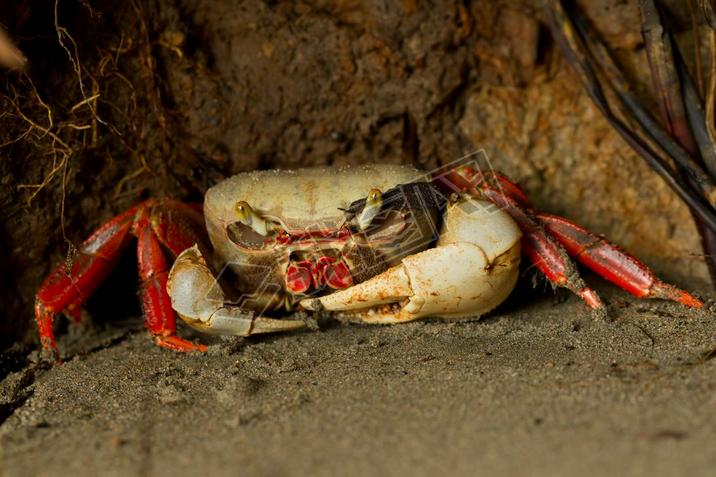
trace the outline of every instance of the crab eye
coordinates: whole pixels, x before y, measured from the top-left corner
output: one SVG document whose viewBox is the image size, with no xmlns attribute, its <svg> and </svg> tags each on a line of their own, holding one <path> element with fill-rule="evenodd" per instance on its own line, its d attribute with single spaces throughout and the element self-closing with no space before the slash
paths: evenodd
<svg viewBox="0 0 716 477">
<path fill-rule="evenodd" d="M 281 226 L 269 221 L 260 214 L 255 211 L 246 201 L 238 201 L 234 207 L 238 222 L 253 229 L 257 233 L 265 237 L 269 232 L 280 228 Z"/>
<path fill-rule="evenodd" d="M 357 223 L 358 227 L 361 231 L 365 231 L 371 224 L 380 211 L 382 204 L 382 194 L 380 190 L 376 189 L 372 189 L 367 196 L 364 207 L 357 218 Z"/>
<path fill-rule="evenodd" d="M 235 208 L 239 221 L 244 222 L 248 220 L 250 216 L 250 212 L 251 208 L 245 201 L 240 201 L 236 203 Z"/>
</svg>

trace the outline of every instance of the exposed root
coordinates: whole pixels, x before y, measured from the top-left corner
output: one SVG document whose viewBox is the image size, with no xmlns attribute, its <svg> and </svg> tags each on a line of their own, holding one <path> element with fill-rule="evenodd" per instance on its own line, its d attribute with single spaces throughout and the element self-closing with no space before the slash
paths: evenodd
<svg viewBox="0 0 716 477">
<path fill-rule="evenodd" d="M 25 206 L 30 206 L 36 197 L 56 180 L 60 181 L 60 221 L 63 229 L 66 191 L 73 159 L 86 154 L 88 150 L 96 150 L 106 147 L 103 155 L 111 160 L 118 153 L 128 158 L 137 160 L 139 164 L 118 181 L 113 198 L 137 194 L 142 187 L 133 187 L 127 192 L 127 185 L 151 170 L 148 165 L 145 151 L 147 141 L 154 142 L 147 131 L 159 131 L 158 139 L 162 153 L 157 156 L 162 160 L 169 155 L 169 134 L 156 71 L 156 60 L 152 56 L 151 40 L 143 8 L 134 1 L 128 6 L 134 13 L 136 39 L 121 33 L 118 46 L 97 48 L 98 59 L 85 66 L 80 59 L 80 49 L 84 44 L 76 40 L 61 20 L 62 6 L 58 0 L 52 5 L 53 25 L 58 47 L 66 54 L 70 75 L 62 97 L 52 97 L 44 90 L 36 88 L 29 72 L 6 77 L 4 91 L 0 93 L 0 120 L 8 125 L 6 129 L 12 136 L 4 136 L 0 149 L 13 147 L 11 154 L 26 154 L 26 161 L 36 167 L 40 158 L 50 158 L 43 166 L 46 170 L 38 181 L 20 183 L 17 188 L 25 193 Z M 146 108 L 138 103 L 135 79 L 126 76 L 127 65 L 132 73 L 138 73 L 145 90 L 141 94 L 155 117 L 149 119 L 141 111 Z M 120 60 L 124 55 L 134 53 L 131 64 L 120 65 Z M 65 106 L 73 91 L 77 97 L 75 102 Z M 156 127 L 146 127 L 147 119 L 156 121 Z M 91 15 L 95 16 L 89 5 L 84 5 Z M 113 118 L 111 122 L 102 115 Z M 115 126 L 114 121 L 119 121 L 120 126 Z M 117 94 L 118 83 L 121 93 Z"/>
</svg>

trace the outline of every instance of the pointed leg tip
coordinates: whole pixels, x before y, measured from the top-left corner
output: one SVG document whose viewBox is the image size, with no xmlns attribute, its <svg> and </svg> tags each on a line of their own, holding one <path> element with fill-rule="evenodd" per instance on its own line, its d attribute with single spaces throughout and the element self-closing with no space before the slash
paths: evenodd
<svg viewBox="0 0 716 477">
<path fill-rule="evenodd" d="M 685 291 L 680 291 L 680 296 L 677 301 L 690 308 L 699 309 L 703 307 L 704 303 L 699 299 Z"/>
<path fill-rule="evenodd" d="M 657 281 L 652 286 L 647 297 L 671 300 L 682 304 L 687 307 L 697 309 L 703 308 L 704 304 L 701 300 L 689 293 L 665 282 Z"/>
<path fill-rule="evenodd" d="M 176 335 L 171 335 L 169 336 L 155 336 L 154 340 L 157 345 L 163 348 L 181 352 L 192 352 L 196 351 L 201 352 L 206 352 L 208 348 L 206 345 L 194 343 L 184 339 Z"/>
<path fill-rule="evenodd" d="M 43 345 L 40 351 L 39 355 L 40 361 L 46 363 L 51 364 L 57 366 L 63 364 L 63 361 L 61 357 L 57 348 L 49 348 Z"/>
<path fill-rule="evenodd" d="M 593 290 L 587 287 L 585 287 L 576 294 L 583 299 L 591 309 L 596 310 L 600 310 L 605 308 L 605 306 L 598 294 Z"/>
<path fill-rule="evenodd" d="M 44 334 L 40 339 L 41 346 L 40 349 L 40 358 L 43 360 L 52 361 L 56 365 L 62 364 L 62 359 L 61 359 L 57 345 L 53 335 L 45 336 Z"/>
</svg>

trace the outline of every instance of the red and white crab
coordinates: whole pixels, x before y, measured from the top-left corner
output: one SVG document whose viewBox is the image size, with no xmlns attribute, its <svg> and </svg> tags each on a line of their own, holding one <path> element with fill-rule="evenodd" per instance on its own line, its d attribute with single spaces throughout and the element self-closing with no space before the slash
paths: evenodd
<svg viewBox="0 0 716 477">
<path fill-rule="evenodd" d="M 214 333 L 248 335 L 304 328 L 305 321 L 279 318 L 289 310 L 327 310 L 370 323 L 398 323 L 428 316 L 451 317 L 478 316 L 491 310 L 507 298 L 516 283 L 521 252 L 556 286 L 569 288 L 595 310 L 605 309 L 597 294 L 582 281 L 570 256 L 637 297 L 670 299 L 691 307 L 702 307 L 702 302 L 688 293 L 659 280 L 644 264 L 600 237 L 563 218 L 534 211 L 522 189 L 497 172 L 486 173 L 467 165 L 429 175 L 407 166 L 373 165 L 353 168 L 250 172 L 229 178 L 207 191 L 202 215 L 201 206 L 168 199 L 147 200 L 99 227 L 82 245 L 73 263 L 59 265 L 46 279 L 36 296 L 35 313 L 43 348 L 57 355 L 53 326 L 54 315 L 63 311 L 77 320 L 82 305 L 107 275 L 133 236 L 137 238 L 141 296 L 146 326 L 159 346 L 182 351 L 207 349 L 176 335 L 175 312 L 191 326 Z M 170 271 L 165 254 L 177 259 Z"/>
</svg>

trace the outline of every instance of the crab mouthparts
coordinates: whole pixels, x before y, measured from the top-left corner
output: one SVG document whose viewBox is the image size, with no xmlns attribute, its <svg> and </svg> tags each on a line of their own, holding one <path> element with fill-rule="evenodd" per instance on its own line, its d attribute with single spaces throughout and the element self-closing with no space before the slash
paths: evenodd
<svg viewBox="0 0 716 477">
<path fill-rule="evenodd" d="M 286 273 L 286 288 L 294 294 L 300 294 L 305 293 L 312 287 L 317 290 L 327 287 L 334 289 L 342 289 L 350 287 L 354 283 L 348 265 L 343 261 L 332 257 L 322 256 L 314 261 L 309 259 L 290 262 Z"/>
</svg>

